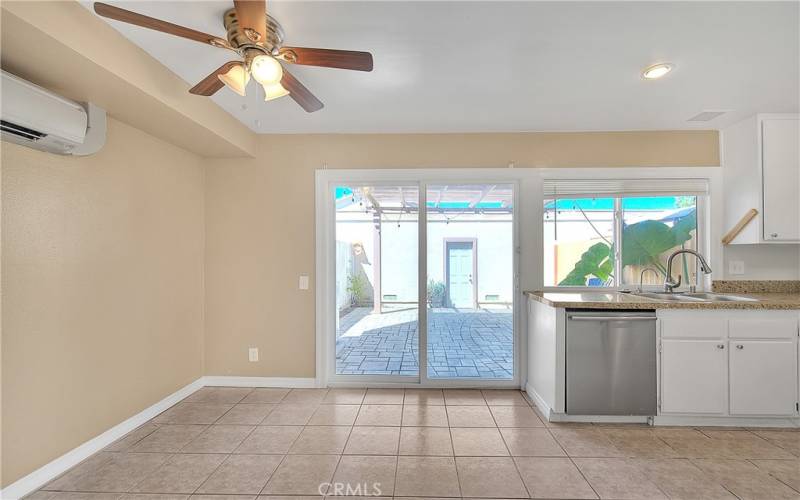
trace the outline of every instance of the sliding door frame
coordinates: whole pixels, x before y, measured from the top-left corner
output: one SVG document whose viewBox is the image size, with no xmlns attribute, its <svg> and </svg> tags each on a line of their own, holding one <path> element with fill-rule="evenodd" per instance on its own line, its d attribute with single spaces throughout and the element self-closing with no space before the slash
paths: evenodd
<svg viewBox="0 0 800 500">
<path fill-rule="evenodd" d="M 434 169 L 324 170 L 316 171 L 316 374 L 317 386 L 346 387 L 453 387 L 519 388 L 524 380 L 525 368 L 523 321 L 520 309 L 524 303 L 521 294 L 519 216 L 521 171 L 493 169 Z M 440 185 L 444 184 L 510 184 L 513 191 L 512 231 L 513 291 L 512 305 L 513 317 L 514 370 L 512 379 L 427 378 L 427 207 L 426 198 L 428 185 Z M 419 187 L 418 234 L 418 337 L 419 368 L 417 376 L 371 375 L 336 375 L 335 322 L 336 307 L 335 286 L 335 201 L 332 196 L 334 185 L 412 185 Z"/>
</svg>

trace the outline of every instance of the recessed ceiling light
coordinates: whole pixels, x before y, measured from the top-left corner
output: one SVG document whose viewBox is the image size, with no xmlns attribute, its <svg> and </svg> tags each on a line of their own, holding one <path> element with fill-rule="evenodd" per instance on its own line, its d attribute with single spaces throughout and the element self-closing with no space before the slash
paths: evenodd
<svg viewBox="0 0 800 500">
<path fill-rule="evenodd" d="M 672 70 L 674 66 L 668 63 L 659 63 L 645 68 L 642 72 L 642 77 L 646 79 L 657 79 L 662 77 L 668 73 Z"/>
</svg>

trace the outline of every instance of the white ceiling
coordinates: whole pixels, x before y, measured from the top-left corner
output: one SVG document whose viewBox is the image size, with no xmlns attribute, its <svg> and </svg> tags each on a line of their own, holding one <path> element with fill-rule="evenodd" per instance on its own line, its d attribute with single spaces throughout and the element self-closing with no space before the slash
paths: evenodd
<svg viewBox="0 0 800 500">
<path fill-rule="evenodd" d="M 255 131 L 263 133 L 458 132 L 691 129 L 721 128 L 755 112 L 798 112 L 800 88 L 800 2 L 502 2 L 269 1 L 269 11 L 285 28 L 287 45 L 372 51 L 376 67 L 372 73 L 294 66 L 291 72 L 325 103 L 325 109 L 309 115 L 288 97 L 263 103 L 252 81 L 245 98 L 223 88 L 212 99 Z M 110 24 L 192 85 L 230 58 L 228 51 L 110 20 Z M 115 5 L 223 37 L 222 15 L 232 1 L 112 1 Z M 673 62 L 677 69 L 659 81 L 645 81 L 640 78 L 642 68 L 656 62 Z M 692 123 L 685 121 L 702 110 L 731 110 L 710 122 Z"/>
</svg>

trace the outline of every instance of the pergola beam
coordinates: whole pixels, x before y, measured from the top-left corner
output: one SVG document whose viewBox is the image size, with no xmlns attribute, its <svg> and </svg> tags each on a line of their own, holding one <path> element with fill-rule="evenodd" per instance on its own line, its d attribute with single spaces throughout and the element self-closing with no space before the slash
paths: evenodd
<svg viewBox="0 0 800 500">
<path fill-rule="evenodd" d="M 448 185 L 445 185 L 439 192 L 435 203 L 434 208 L 439 208 L 442 198 L 444 194 L 448 189 Z"/>
<path fill-rule="evenodd" d="M 484 188 L 480 193 L 478 199 L 471 201 L 467 208 L 474 208 L 483 201 L 483 199 L 495 189 L 497 185 L 492 185 Z"/>
<path fill-rule="evenodd" d="M 382 208 L 380 204 L 370 191 L 369 188 L 362 188 L 364 195 L 370 202 L 373 206 L 373 208 L 378 214 L 382 213 Z"/>
</svg>

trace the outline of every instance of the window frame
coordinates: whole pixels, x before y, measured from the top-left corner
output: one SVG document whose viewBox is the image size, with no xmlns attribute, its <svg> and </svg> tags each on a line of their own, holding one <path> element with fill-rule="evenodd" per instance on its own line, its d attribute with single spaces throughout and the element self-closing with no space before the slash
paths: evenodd
<svg viewBox="0 0 800 500">
<path fill-rule="evenodd" d="M 638 283 L 622 284 L 618 281 L 622 275 L 621 242 L 623 220 L 622 199 L 637 197 L 629 195 L 609 195 L 599 194 L 597 198 L 614 198 L 614 206 L 613 215 L 614 219 L 612 235 L 615 250 L 614 261 L 614 285 L 605 287 L 542 285 L 543 293 L 555 293 L 612 292 L 638 289 Z M 709 201 L 709 194 L 704 195 L 693 195 L 696 199 L 696 236 L 698 249 L 705 256 L 709 256 L 710 244 L 710 232 L 706 227 L 706 212 Z M 656 291 L 663 290 L 663 285 L 642 285 L 642 291 Z M 706 279 L 700 279 L 696 284 L 697 290 L 707 291 Z M 704 276 L 700 270 L 699 259 L 695 259 L 695 274 L 700 278 Z M 542 200 L 542 204 L 561 198 L 569 198 L 568 196 L 554 197 L 549 197 L 545 195 Z M 675 288 L 676 291 L 688 291 L 691 285 L 690 283 L 682 283 L 680 287 Z M 542 265 L 544 265 L 544 226 L 542 222 Z M 659 193 L 659 196 L 686 196 L 688 195 L 676 192 L 674 193 Z"/>
</svg>

